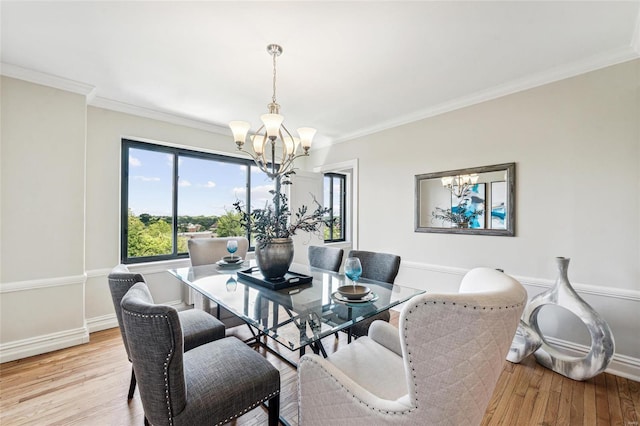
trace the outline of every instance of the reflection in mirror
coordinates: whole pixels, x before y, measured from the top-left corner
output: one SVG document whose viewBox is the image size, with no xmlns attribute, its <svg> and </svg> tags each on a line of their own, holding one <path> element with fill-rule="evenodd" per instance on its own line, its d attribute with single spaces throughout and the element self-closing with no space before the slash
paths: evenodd
<svg viewBox="0 0 640 426">
<path fill-rule="evenodd" d="M 442 172 L 416 175 L 416 209 L 415 228 L 416 232 L 458 233 L 511 236 L 515 235 L 515 163 L 502 164 Z"/>
</svg>

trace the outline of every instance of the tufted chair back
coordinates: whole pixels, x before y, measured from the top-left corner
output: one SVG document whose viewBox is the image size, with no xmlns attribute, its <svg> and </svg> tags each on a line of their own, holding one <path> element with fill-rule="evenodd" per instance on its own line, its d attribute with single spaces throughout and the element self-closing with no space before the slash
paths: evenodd
<svg viewBox="0 0 640 426">
<path fill-rule="evenodd" d="M 480 424 L 501 372 L 527 298 L 526 290 L 516 280 L 501 272 L 488 268 L 475 268 L 464 277 L 458 294 L 424 294 L 409 301 L 401 313 L 399 325 L 402 350 L 407 376 L 409 399 L 414 406 L 424 409 L 423 416 L 433 424 Z"/>
</svg>

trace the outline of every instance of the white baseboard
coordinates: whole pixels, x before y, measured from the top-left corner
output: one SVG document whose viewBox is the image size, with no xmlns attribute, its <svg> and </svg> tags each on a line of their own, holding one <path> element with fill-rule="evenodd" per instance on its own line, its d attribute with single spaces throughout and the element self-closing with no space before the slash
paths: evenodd
<svg viewBox="0 0 640 426">
<path fill-rule="evenodd" d="M 86 322 L 89 333 L 91 333 L 117 327 L 119 326 L 115 313 L 96 317 L 88 318 Z"/>
<path fill-rule="evenodd" d="M 640 359 L 618 354 L 614 354 L 610 363 L 605 372 L 635 381 L 640 381 Z M 590 348 L 584 345 L 579 344 L 552 337 L 545 337 L 546 341 L 553 346 L 566 351 L 575 356 L 584 356 L 588 354 Z"/>
<path fill-rule="evenodd" d="M 41 354 L 89 342 L 89 332 L 87 326 L 79 328 L 73 329 L 63 331 L 10 342 L 0 345 L 0 363 L 6 362 Z"/>
</svg>

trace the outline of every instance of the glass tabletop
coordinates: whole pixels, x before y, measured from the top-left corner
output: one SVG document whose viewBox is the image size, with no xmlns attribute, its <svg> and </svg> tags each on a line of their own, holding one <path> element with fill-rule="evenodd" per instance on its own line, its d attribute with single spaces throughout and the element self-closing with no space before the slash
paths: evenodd
<svg viewBox="0 0 640 426">
<path fill-rule="evenodd" d="M 225 308 L 265 334 L 291 350 L 296 350 L 315 342 L 322 338 L 399 304 L 424 291 L 400 285 L 380 282 L 362 278 L 357 282 L 370 288 L 372 293 L 363 301 L 348 302 L 343 300 L 337 292 L 338 287 L 351 284 L 350 280 L 343 275 L 314 268 L 303 270 L 292 268 L 293 272 L 313 276 L 312 282 L 276 291 L 238 277 L 237 272 L 250 267 L 249 262 L 245 263 L 233 269 L 219 266 L 215 264 L 172 269 L 169 272 L 193 289 Z"/>
</svg>

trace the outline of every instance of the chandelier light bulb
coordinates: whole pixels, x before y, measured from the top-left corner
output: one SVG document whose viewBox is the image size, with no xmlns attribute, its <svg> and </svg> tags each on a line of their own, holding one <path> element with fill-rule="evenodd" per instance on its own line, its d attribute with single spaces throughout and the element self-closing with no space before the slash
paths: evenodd
<svg viewBox="0 0 640 426">
<path fill-rule="evenodd" d="M 284 119 L 283 115 L 275 114 L 265 114 L 260 117 L 265 127 L 269 139 L 274 140 L 277 138 L 280 130 L 280 127 Z"/>
<path fill-rule="evenodd" d="M 289 156 L 293 155 L 293 154 L 295 150 L 295 144 L 293 138 L 285 137 L 284 137 L 283 141 L 285 145 L 286 155 Z"/>
<path fill-rule="evenodd" d="M 302 147 L 307 151 L 311 146 L 313 138 L 316 132 L 316 129 L 307 127 L 303 127 L 298 129 L 297 130 L 301 143 Z"/>
<path fill-rule="evenodd" d="M 259 156 L 263 153 L 264 149 L 264 145 L 266 140 L 266 136 L 257 134 L 253 136 L 252 137 L 253 144 L 252 144 L 255 154 Z"/>
<path fill-rule="evenodd" d="M 241 145 L 245 142 L 247 134 L 250 128 L 250 123 L 243 121 L 231 121 L 228 126 L 231 128 L 235 142 Z"/>
</svg>

